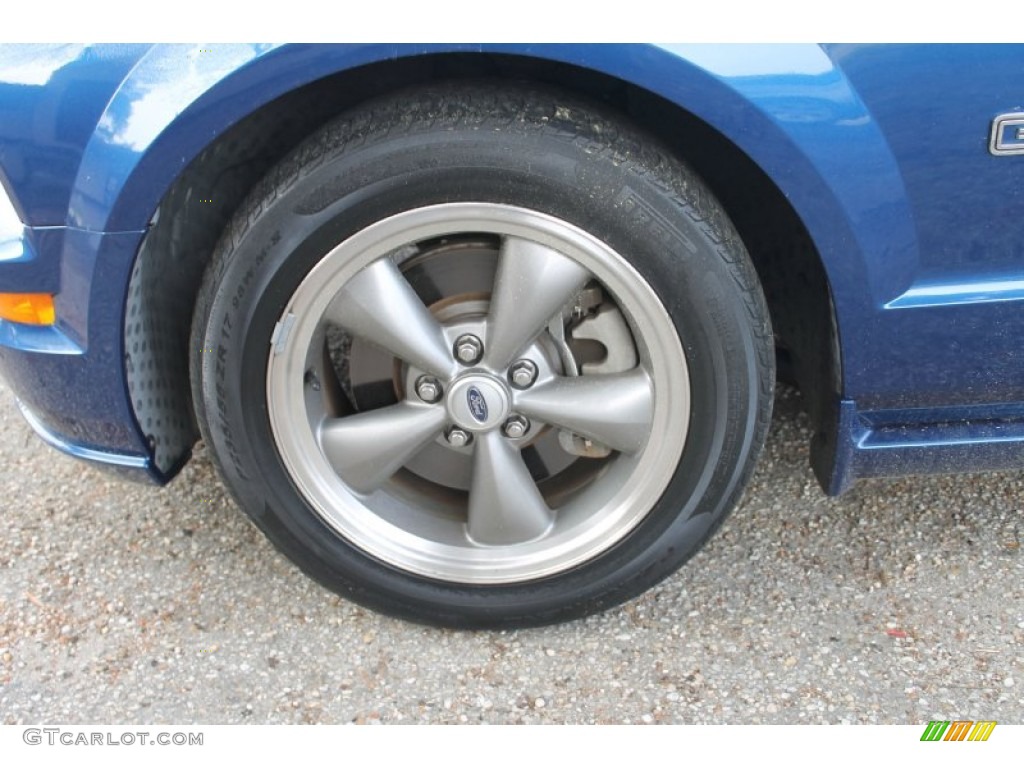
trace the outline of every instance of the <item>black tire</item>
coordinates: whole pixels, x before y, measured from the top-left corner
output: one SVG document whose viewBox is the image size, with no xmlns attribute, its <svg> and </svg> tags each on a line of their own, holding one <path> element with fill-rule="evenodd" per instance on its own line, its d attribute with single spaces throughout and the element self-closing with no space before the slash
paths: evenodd
<svg viewBox="0 0 1024 768">
<path fill-rule="evenodd" d="M 196 306 L 192 350 L 216 349 L 216 355 L 192 354 L 193 390 L 202 434 L 236 500 L 280 550 L 312 577 L 341 595 L 386 613 L 429 624 L 463 627 L 538 625 L 582 616 L 628 600 L 672 573 L 704 544 L 737 502 L 760 450 L 770 418 L 774 373 L 772 333 L 760 286 L 740 239 L 720 206 L 698 177 L 653 139 L 609 111 L 556 92 L 494 83 L 450 83 L 393 95 L 356 108 L 318 131 L 275 168 L 251 194 L 220 241 Z M 526 548 L 545 572 L 539 577 L 513 575 L 493 582 L 464 567 L 474 578 L 432 577 L 432 560 L 420 568 L 418 553 L 391 556 L 385 533 L 345 535 L 349 518 L 325 509 L 332 491 L 309 490 L 333 482 L 296 461 L 290 435 L 301 445 L 307 425 L 273 415 L 296 400 L 285 397 L 283 363 L 272 359 L 284 343 L 288 360 L 315 360 L 315 343 L 305 353 L 289 323 L 313 305 L 291 306 L 293 297 L 319 296 L 320 283 L 305 278 L 339 244 L 400 213 L 456 203 L 490 204 L 498 215 L 537 212 L 583 231 L 627 263 L 642 280 L 601 278 L 602 261 L 587 274 L 608 306 L 621 309 L 649 382 L 645 414 L 679 413 L 679 403 L 664 402 L 684 376 L 690 407 L 670 424 L 651 423 L 643 447 L 597 459 L 577 459 L 567 468 L 596 488 L 604 474 L 650 465 L 665 475 L 660 489 L 604 540 L 564 523 L 571 535 L 592 536 L 595 550 L 578 562 L 488 520 L 483 524 L 500 548 L 465 549 L 474 556 Z M 310 338 L 320 345 L 324 368 L 306 374 L 308 427 L 315 440 L 324 440 L 326 419 L 360 409 L 345 382 L 359 332 L 333 338 L 330 321 L 312 318 Z M 669 318 L 686 365 L 670 367 L 654 353 L 665 347 L 643 335 L 645 311 Z M 399 262 L 407 277 L 416 258 L 465 259 L 448 240 L 416 241 L 414 258 L 399 253 L 370 263 Z M 430 499 L 404 468 L 379 491 L 389 499 Z M 503 465 L 476 456 L 482 445 L 500 444 L 493 427 L 467 447 L 474 476 Z M 668 471 L 647 453 L 656 440 L 671 442 L 686 432 Z M 441 384 L 443 394 L 492 380 L 459 370 Z M 408 366 L 394 364 L 395 400 L 417 400 L 408 383 Z M 488 394 L 483 410 L 516 407 L 518 390 Z M 539 491 L 547 505 L 551 486 L 575 504 L 585 491 L 565 491 L 570 481 L 553 480 Z M 488 261 L 487 240 L 462 243 L 454 234 L 450 240 L 468 252 L 476 242 L 473 268 Z M 354 488 L 352 498 L 371 512 L 391 508 Z M 645 308 L 625 294 L 635 287 L 661 304 Z M 528 349 L 551 349 L 556 324 Z M 510 235 L 499 228 L 494 248 L 505 248 Z M 353 476 L 346 463 L 337 480 L 345 488 Z M 563 524 L 557 512 L 540 542 Z M 456 397 L 440 405 L 452 422 Z M 348 276 L 344 289 L 355 296 L 357 280 Z M 554 247 L 553 264 L 572 259 Z M 447 536 L 449 521 L 430 522 Z M 546 469 L 530 475 L 543 486 Z M 327 463 L 326 450 L 309 465 Z M 329 263 L 344 271 L 341 256 Z M 541 228 L 544 217 L 526 219 Z"/>
</svg>

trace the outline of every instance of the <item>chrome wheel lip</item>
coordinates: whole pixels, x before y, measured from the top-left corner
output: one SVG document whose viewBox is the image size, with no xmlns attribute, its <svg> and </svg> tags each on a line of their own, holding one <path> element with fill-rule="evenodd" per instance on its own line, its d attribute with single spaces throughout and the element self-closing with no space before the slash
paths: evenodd
<svg viewBox="0 0 1024 768">
<path fill-rule="evenodd" d="M 302 496 L 319 518 L 355 547 L 400 570 L 442 581 L 484 585 L 523 582 L 561 574 L 603 553 L 635 529 L 662 497 L 682 457 L 690 414 L 690 391 L 686 359 L 673 323 L 657 295 L 638 272 L 617 252 L 573 224 L 543 213 L 511 205 L 488 203 L 449 203 L 410 210 L 381 220 L 346 239 L 322 258 L 295 290 L 280 318 L 294 317 L 286 338 L 270 347 L 266 383 L 269 419 L 278 454 Z M 610 292 L 627 317 L 639 347 L 640 365 L 648 375 L 653 393 L 652 429 L 643 448 L 634 456 L 618 455 L 602 478 L 557 509 L 557 522 L 535 540 L 509 545 L 479 545 L 467 537 L 463 546 L 434 540 L 394 524 L 376 512 L 374 505 L 388 503 L 383 490 L 364 495 L 348 487 L 326 461 L 308 417 L 303 379 L 308 352 L 331 302 L 347 282 L 370 264 L 410 243 L 465 232 L 483 232 L 522 238 L 551 248 L 583 265 Z M 449 380 L 458 380 L 461 366 L 453 355 Z"/>
</svg>

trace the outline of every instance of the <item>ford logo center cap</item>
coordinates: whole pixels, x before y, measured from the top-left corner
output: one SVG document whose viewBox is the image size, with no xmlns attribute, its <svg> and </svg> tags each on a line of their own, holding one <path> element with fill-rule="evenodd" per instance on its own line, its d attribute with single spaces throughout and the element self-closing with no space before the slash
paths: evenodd
<svg viewBox="0 0 1024 768">
<path fill-rule="evenodd" d="M 447 409 L 452 422 L 464 429 L 475 432 L 483 432 L 500 425 L 508 416 L 511 406 L 510 392 L 504 383 L 489 375 L 473 373 L 462 377 L 454 382 L 448 390 L 446 402 Z"/>
</svg>

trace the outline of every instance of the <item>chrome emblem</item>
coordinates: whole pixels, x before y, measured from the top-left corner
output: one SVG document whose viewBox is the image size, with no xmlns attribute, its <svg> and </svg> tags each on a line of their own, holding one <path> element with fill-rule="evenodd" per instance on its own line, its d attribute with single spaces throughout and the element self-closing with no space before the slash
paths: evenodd
<svg viewBox="0 0 1024 768">
<path fill-rule="evenodd" d="M 486 401 L 480 390 L 474 386 L 470 386 L 467 391 L 467 400 L 470 412 L 473 418 L 478 422 L 485 423 L 488 418 L 488 409 Z"/>
<path fill-rule="evenodd" d="M 989 148 L 991 154 L 996 156 L 1007 155 L 1024 154 L 1024 113 L 1010 113 L 997 116 L 993 121 L 991 129 Z"/>
</svg>

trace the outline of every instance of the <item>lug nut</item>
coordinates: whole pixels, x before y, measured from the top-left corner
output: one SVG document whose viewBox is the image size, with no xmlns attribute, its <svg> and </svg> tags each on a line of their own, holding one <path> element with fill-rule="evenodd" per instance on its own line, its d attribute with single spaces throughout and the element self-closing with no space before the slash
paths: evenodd
<svg viewBox="0 0 1024 768">
<path fill-rule="evenodd" d="M 478 362 L 482 358 L 483 352 L 483 344 L 479 338 L 471 334 L 465 334 L 457 338 L 454 347 L 454 352 L 459 361 L 466 365 L 472 365 Z"/>
<path fill-rule="evenodd" d="M 471 435 L 463 429 L 456 427 L 450 427 L 445 433 L 445 437 L 448 443 L 454 447 L 463 447 L 467 445 L 471 442 Z"/>
<path fill-rule="evenodd" d="M 435 403 L 441 398 L 442 390 L 440 383 L 435 378 L 425 375 L 419 377 L 416 382 L 416 392 L 420 399 L 428 403 Z"/>
<path fill-rule="evenodd" d="M 512 439 L 517 439 L 522 437 L 530 430 L 530 422 L 524 417 L 519 415 L 515 415 L 508 418 L 503 425 L 502 429 L 505 436 Z"/>
<path fill-rule="evenodd" d="M 525 389 L 530 387 L 536 379 L 538 373 L 537 366 L 530 360 L 525 359 L 517 361 L 510 369 L 508 376 L 510 381 L 513 386 L 519 389 Z"/>
</svg>

